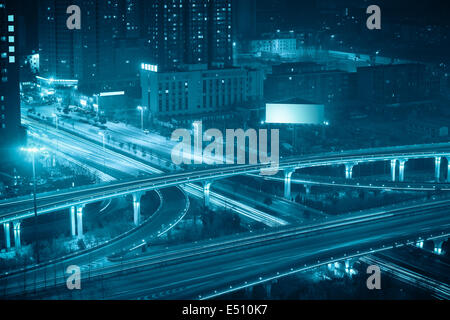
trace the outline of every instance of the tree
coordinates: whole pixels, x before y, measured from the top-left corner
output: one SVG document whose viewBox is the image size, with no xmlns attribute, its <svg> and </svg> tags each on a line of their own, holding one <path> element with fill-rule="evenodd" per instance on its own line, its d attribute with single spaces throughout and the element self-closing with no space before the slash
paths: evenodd
<svg viewBox="0 0 450 320">
<path fill-rule="evenodd" d="M 273 202 L 271 197 L 266 197 L 264 200 L 264 204 L 266 204 L 268 206 L 272 205 Z"/>
</svg>

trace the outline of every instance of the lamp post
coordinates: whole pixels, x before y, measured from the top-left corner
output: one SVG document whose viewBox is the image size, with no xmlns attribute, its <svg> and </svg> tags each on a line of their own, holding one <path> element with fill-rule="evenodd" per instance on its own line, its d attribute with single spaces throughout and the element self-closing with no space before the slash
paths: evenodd
<svg viewBox="0 0 450 320">
<path fill-rule="evenodd" d="M 97 133 L 102 137 L 102 141 L 103 151 L 104 168 L 106 168 L 106 161 L 105 157 L 106 159 L 105 150 L 105 134 L 102 132 Z"/>
<path fill-rule="evenodd" d="M 58 115 L 54 113 L 53 112 L 52 117 L 56 118 L 55 119 L 55 125 L 57 131 L 58 129 L 58 122 L 59 118 L 58 120 Z"/>
<path fill-rule="evenodd" d="M 44 148 L 40 148 L 33 147 L 29 148 L 23 148 L 20 150 L 30 153 L 32 156 L 32 161 L 33 183 L 33 196 L 34 218 L 34 234 L 37 248 L 36 249 L 36 261 L 38 265 L 40 263 L 39 244 L 39 239 L 37 235 L 37 216 L 38 218 L 37 209 L 37 198 L 36 200 L 37 194 L 36 177 L 35 158 L 35 154 L 44 150 Z"/>
<path fill-rule="evenodd" d="M 144 113 L 144 107 L 140 106 L 138 106 L 137 109 L 138 110 L 140 111 L 141 117 L 141 130 L 144 130 L 144 119 L 143 121 Z"/>
<path fill-rule="evenodd" d="M 99 132 L 98 134 L 102 137 L 102 139 L 103 153 L 105 150 L 105 136 L 103 132 Z"/>
<path fill-rule="evenodd" d="M 198 163 L 197 162 L 201 164 L 203 160 L 202 141 L 202 134 L 201 130 L 202 122 L 200 121 L 194 121 L 192 125 L 194 129 L 194 148 L 193 159 L 194 163 Z"/>
</svg>

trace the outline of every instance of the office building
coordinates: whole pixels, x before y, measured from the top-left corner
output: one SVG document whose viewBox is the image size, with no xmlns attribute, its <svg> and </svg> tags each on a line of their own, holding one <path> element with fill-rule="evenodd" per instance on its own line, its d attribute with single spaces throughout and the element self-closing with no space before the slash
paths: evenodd
<svg viewBox="0 0 450 320">
<path fill-rule="evenodd" d="M 143 63 L 141 68 L 142 106 L 146 107 L 152 117 L 175 116 L 201 114 L 212 112 L 226 112 L 240 108 L 248 108 L 260 104 L 263 100 L 263 72 L 259 70 L 240 68 L 208 69 L 207 65 L 198 65 L 186 66 L 185 71 L 169 72 L 160 72 L 156 66 Z"/>
<path fill-rule="evenodd" d="M 393 106 L 393 107 L 408 103 L 415 103 L 428 100 L 436 96 L 439 91 L 439 82 L 435 82 L 436 78 L 427 73 L 425 65 L 421 64 L 398 64 L 396 65 L 386 65 L 367 67 L 361 67 L 357 69 L 357 86 L 359 99 L 373 105 Z"/>
<path fill-rule="evenodd" d="M 111 79 L 121 79 L 123 75 L 130 76 L 130 70 L 135 70 L 135 75 L 137 76 L 140 57 L 131 55 L 127 57 L 121 56 L 124 47 L 138 46 L 135 51 L 143 51 L 143 43 L 135 40 L 140 37 L 144 31 L 141 24 L 143 17 L 141 0 L 111 0 L 107 1 L 87 0 L 40 0 L 39 31 L 40 75 L 46 78 L 79 80 L 81 90 L 88 92 L 92 92 L 115 89 L 122 84 L 115 84 Z M 65 12 L 69 6 L 75 4 L 81 8 L 81 30 L 71 30 L 67 28 L 66 22 L 69 15 Z"/>
<path fill-rule="evenodd" d="M 186 64 L 206 64 L 210 67 L 228 67 L 232 65 L 232 0 L 154 0 L 147 4 L 146 13 L 148 24 L 148 57 L 147 61 L 153 65 L 157 65 L 160 71 L 174 71 Z"/>
<path fill-rule="evenodd" d="M 299 63 L 297 64 L 284 64 L 273 68 L 273 74 L 268 75 L 265 84 L 265 88 L 266 98 L 271 101 L 277 101 L 287 99 L 299 98 L 323 104 L 328 104 L 339 103 L 347 100 L 353 98 L 355 91 L 355 84 L 356 82 L 355 73 L 350 73 L 338 70 L 323 70 L 323 66 L 317 64 L 305 63 Z"/>
<path fill-rule="evenodd" d="M 17 3 L 13 0 L 0 0 L 0 75 L 1 79 L 0 88 L 0 147 L 3 160 L 9 148 L 15 148 L 19 142 L 22 136 L 20 117 L 20 93 L 19 70 L 19 56 L 18 44 Z"/>
</svg>

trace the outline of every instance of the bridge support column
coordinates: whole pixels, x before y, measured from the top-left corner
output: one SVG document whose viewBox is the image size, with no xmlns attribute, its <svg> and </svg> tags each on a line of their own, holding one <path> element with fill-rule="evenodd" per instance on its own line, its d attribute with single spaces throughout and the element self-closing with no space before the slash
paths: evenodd
<svg viewBox="0 0 450 320">
<path fill-rule="evenodd" d="M 311 192 L 311 190 L 312 186 L 310 185 L 304 185 L 305 189 L 305 193 L 309 195 Z"/>
<path fill-rule="evenodd" d="M 352 179 L 353 177 L 353 169 L 355 164 L 345 164 L 345 178 L 348 179 Z"/>
<path fill-rule="evenodd" d="M 295 171 L 295 169 L 286 169 L 284 172 L 284 198 L 291 200 L 291 181 L 292 175 Z"/>
<path fill-rule="evenodd" d="M 77 207 L 76 208 L 77 226 L 77 233 L 78 239 L 84 238 L 83 237 L 83 214 L 84 206 L 79 206 Z"/>
<path fill-rule="evenodd" d="M 207 209 L 210 205 L 210 189 L 212 184 L 213 183 L 209 181 L 205 181 L 204 183 L 203 181 L 203 185 L 204 203 L 204 204 Z"/>
<path fill-rule="evenodd" d="M 434 253 L 440 255 L 442 254 L 442 246 L 444 242 L 444 240 L 433 240 L 434 244 Z"/>
<path fill-rule="evenodd" d="M 391 160 L 391 178 L 394 183 L 396 180 L 396 168 L 397 160 Z"/>
<path fill-rule="evenodd" d="M 423 249 L 424 243 L 424 241 L 422 240 L 420 240 L 416 242 L 416 247 Z"/>
<path fill-rule="evenodd" d="M 5 239 L 6 249 L 9 250 L 10 250 L 11 246 L 10 233 L 10 224 L 11 223 L 7 222 L 3 224 L 4 229 Z"/>
<path fill-rule="evenodd" d="M 266 297 L 269 298 L 271 297 L 272 285 L 271 283 L 266 283 L 265 285 L 266 293 Z"/>
<path fill-rule="evenodd" d="M 72 237 L 75 237 L 76 235 L 76 220 L 75 216 L 76 212 L 76 209 L 73 205 L 70 209 L 70 213 L 71 229 L 71 233 Z"/>
<path fill-rule="evenodd" d="M 133 196 L 133 202 L 134 218 L 134 222 L 135 226 L 139 226 L 141 222 L 141 198 L 143 194 L 144 193 L 135 193 L 131 196 Z"/>
<path fill-rule="evenodd" d="M 14 236 L 14 240 L 16 250 L 21 248 L 21 221 L 15 221 L 13 222 Z"/>
<path fill-rule="evenodd" d="M 436 157 L 435 160 L 435 176 L 436 182 L 439 182 L 440 180 L 440 176 L 441 160 L 443 158 L 439 157 Z"/>
<path fill-rule="evenodd" d="M 448 162 L 447 175 L 447 180 L 446 180 L 449 184 L 450 182 L 450 157 L 447 157 Z"/>
<path fill-rule="evenodd" d="M 353 266 L 354 266 L 355 260 L 353 259 L 347 259 L 344 264 L 345 268 L 345 273 L 349 274 L 351 277 L 354 273 Z"/>
<path fill-rule="evenodd" d="M 404 175 L 405 165 L 407 160 L 402 159 L 400 160 L 399 161 L 399 180 L 400 182 L 404 182 Z"/>
</svg>

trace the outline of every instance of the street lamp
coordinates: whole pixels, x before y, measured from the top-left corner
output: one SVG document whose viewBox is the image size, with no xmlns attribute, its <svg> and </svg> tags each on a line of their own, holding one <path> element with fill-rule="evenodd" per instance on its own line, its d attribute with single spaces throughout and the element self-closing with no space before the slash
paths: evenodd
<svg viewBox="0 0 450 320">
<path fill-rule="evenodd" d="M 144 119 L 143 121 L 144 113 L 144 107 L 140 106 L 139 107 L 138 105 L 137 110 L 139 110 L 141 114 L 141 130 L 144 130 Z"/>
<path fill-rule="evenodd" d="M 55 125 L 57 131 L 58 129 L 58 115 L 54 113 L 53 112 L 52 117 L 56 118 L 55 119 Z"/>
<path fill-rule="evenodd" d="M 105 146 L 105 134 L 102 132 L 97 133 L 102 137 L 103 152 L 104 168 L 106 168 L 106 161 Z"/>
<path fill-rule="evenodd" d="M 44 148 L 40 148 L 33 147 L 29 148 L 21 148 L 21 150 L 30 153 L 32 156 L 32 161 L 33 183 L 33 195 L 34 217 L 34 230 L 36 245 L 37 246 L 36 251 L 36 261 L 38 265 L 40 263 L 39 246 L 39 239 L 37 235 L 37 216 L 38 218 L 37 209 L 37 202 L 36 198 L 37 193 L 36 178 L 35 157 L 35 154 L 41 152 L 45 150 Z"/>
<path fill-rule="evenodd" d="M 102 138 L 103 151 L 105 151 L 105 136 L 103 132 L 100 132 L 98 133 Z"/>
<path fill-rule="evenodd" d="M 201 144 L 202 138 L 202 134 L 201 129 L 202 131 L 201 125 L 202 127 L 202 121 L 194 121 L 192 125 L 194 129 L 194 150 L 193 159 L 195 164 L 197 159 L 196 157 L 198 156 L 200 164 L 203 160 L 203 153 L 201 149 L 202 148 Z"/>
</svg>

